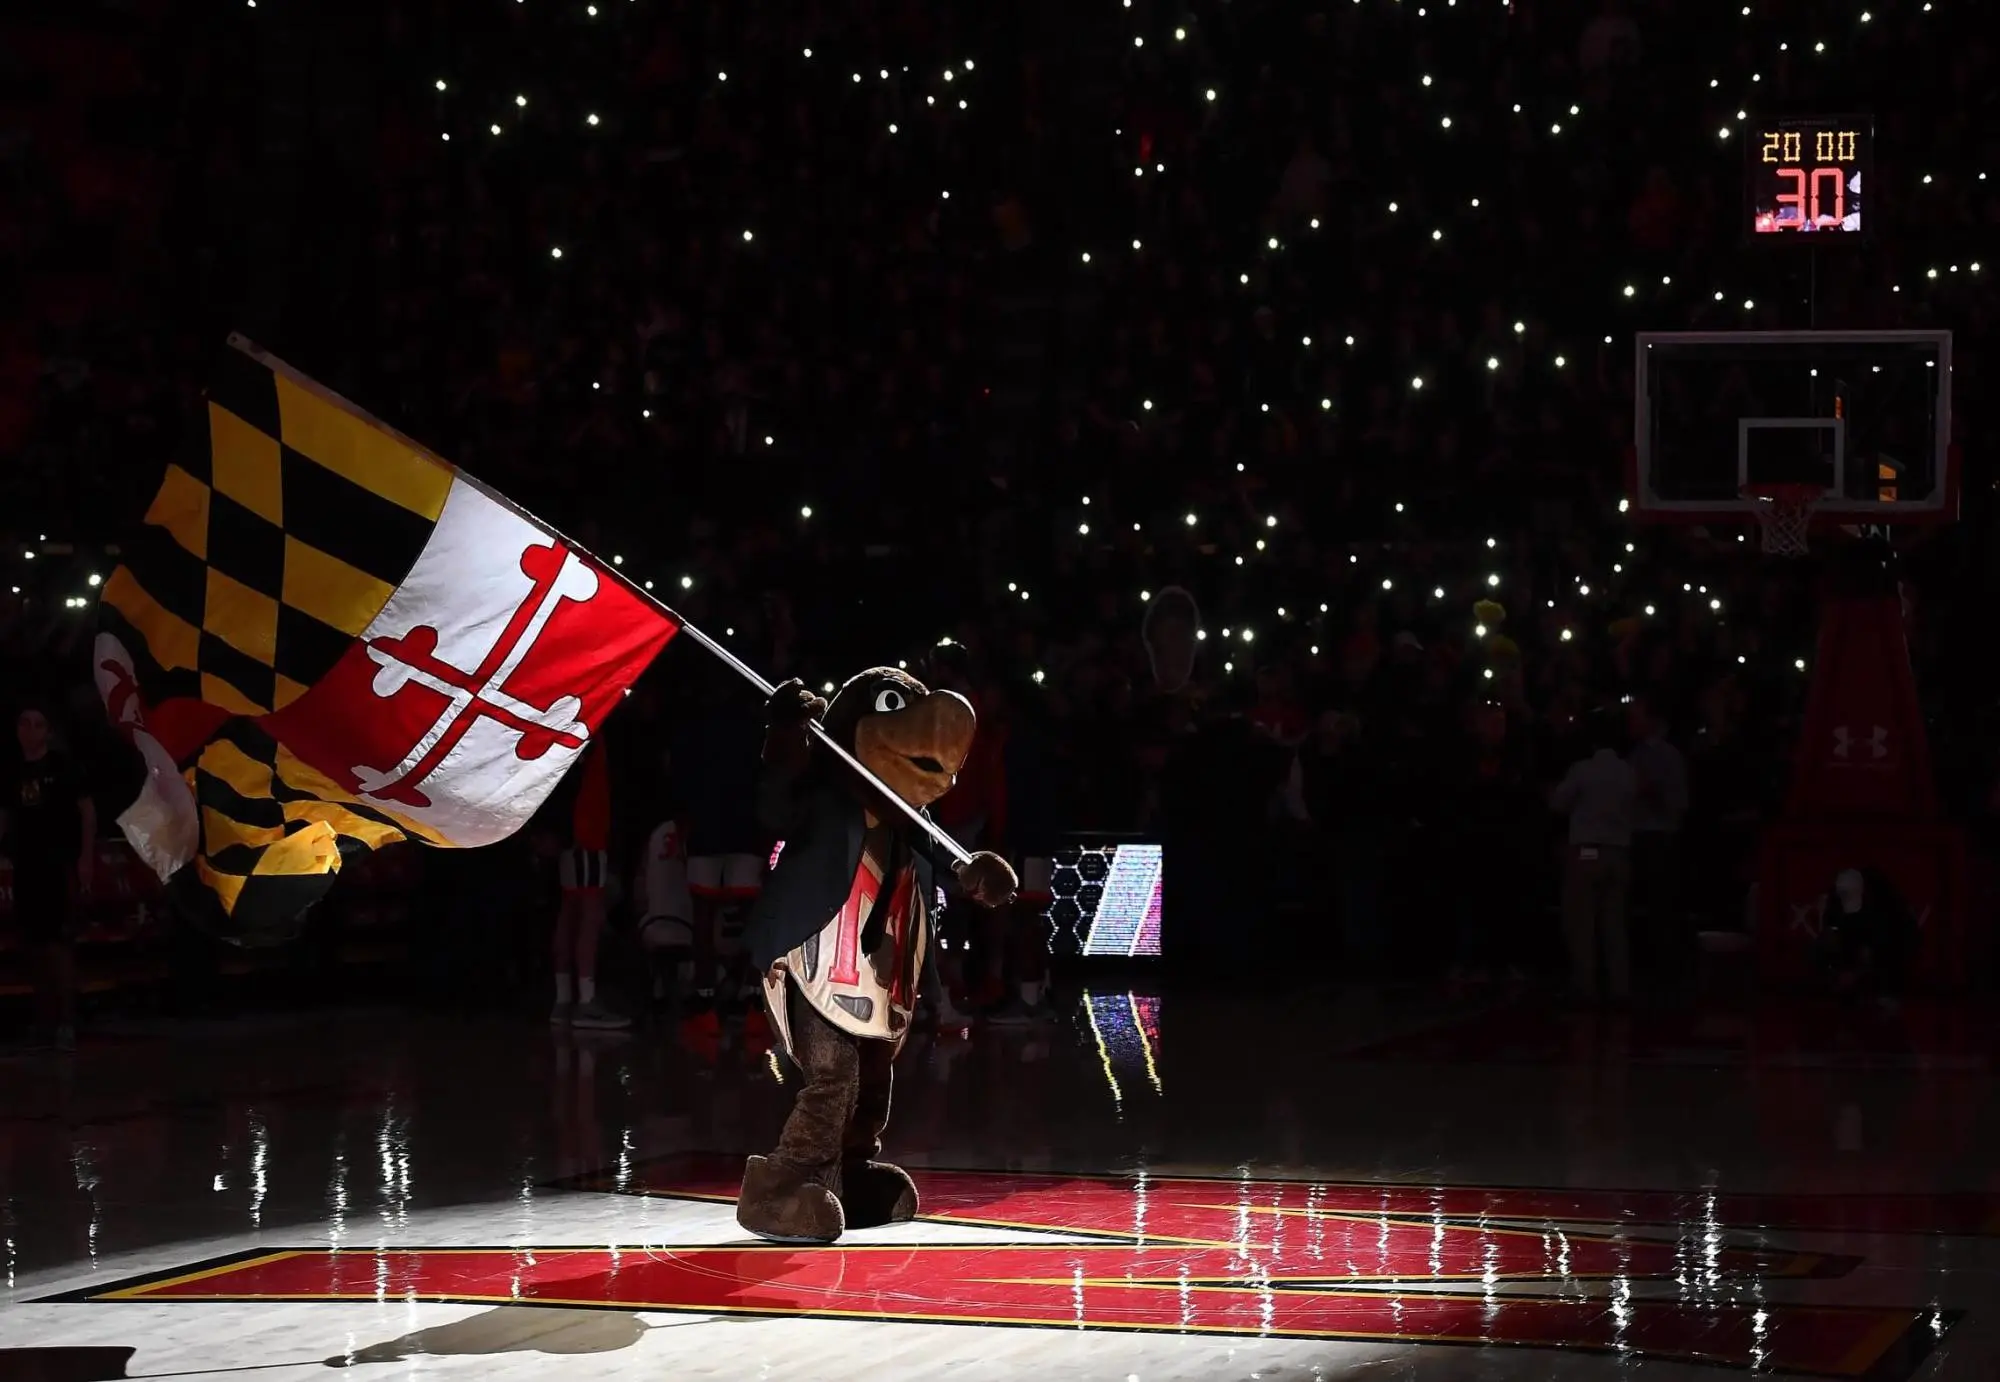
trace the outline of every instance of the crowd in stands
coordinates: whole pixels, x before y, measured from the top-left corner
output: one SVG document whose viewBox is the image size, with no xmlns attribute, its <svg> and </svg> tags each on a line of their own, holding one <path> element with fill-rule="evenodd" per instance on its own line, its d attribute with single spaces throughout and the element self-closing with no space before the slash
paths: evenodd
<svg viewBox="0 0 2000 1382">
<path fill-rule="evenodd" d="M 1947 327 L 1957 331 L 1967 522 L 1906 556 L 1918 673 L 1952 811 L 1982 821 L 1995 783 L 1995 710 L 1974 627 L 1992 589 L 1982 342 L 1996 307 L 1976 246 L 1996 218 L 1991 40 L 1948 5 L 1825 6 L 1764 0 L 1722 20 L 1659 0 L 1277 3 L 776 4 L 776 0 L 410 0 L 245 8 L 197 23 L 163 0 L 50 8 L 0 50 L 0 350 L 0 620 L 6 690 L 57 691 L 87 743 L 89 596 L 175 447 L 200 443 L 202 375 L 227 329 L 240 328 L 599 550 L 769 674 L 833 682 L 875 661 L 958 668 L 1008 754 L 1016 853 L 1072 830 L 1163 831 L 1177 745 L 1217 723 L 1240 723 L 1274 822 L 1335 864 L 1300 888 L 1363 957 L 1490 970 L 1542 962 L 1556 879 L 1548 789 L 1583 752 L 1580 725 L 1605 706 L 1669 737 L 1689 761 L 1688 848 L 1702 853 L 1709 925 L 1741 925 L 1744 860 L 1783 783 L 1816 625 L 1811 582 L 1730 529 L 1654 530 L 1623 509 L 1634 330 Z M 1872 112 L 1882 136 L 1867 245 L 1820 255 L 1743 244 L 1738 106 Z M 729 770 L 695 771 L 697 745 L 757 707 L 682 641 L 611 728 L 620 848 L 627 859 L 663 813 L 716 806 Z M 1203 635 L 1190 687 L 1163 693 L 1141 633 L 1148 602 L 1170 585 L 1193 595 Z M 435 864 L 439 877 L 502 876 L 481 856 Z"/>
</svg>

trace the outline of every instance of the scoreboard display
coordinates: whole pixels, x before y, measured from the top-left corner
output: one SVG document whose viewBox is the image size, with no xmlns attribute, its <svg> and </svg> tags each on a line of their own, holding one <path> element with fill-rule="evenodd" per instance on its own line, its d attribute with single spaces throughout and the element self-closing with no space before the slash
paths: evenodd
<svg viewBox="0 0 2000 1382">
<path fill-rule="evenodd" d="M 1817 233 L 1856 236 L 1863 234 L 1863 196 L 1872 183 L 1873 122 L 1863 117 L 1808 117 L 1750 122 L 1745 128 L 1750 232 L 1757 236 Z"/>
</svg>

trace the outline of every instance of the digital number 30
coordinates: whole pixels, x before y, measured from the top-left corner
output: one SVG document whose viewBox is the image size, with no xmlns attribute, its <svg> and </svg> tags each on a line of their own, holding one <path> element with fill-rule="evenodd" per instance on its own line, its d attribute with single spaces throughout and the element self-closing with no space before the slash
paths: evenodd
<svg viewBox="0 0 2000 1382">
<path fill-rule="evenodd" d="M 1800 224 L 1839 224 L 1845 220 L 1845 170 L 1839 167 L 1818 167 L 1809 171 L 1802 168 L 1779 168 L 1776 176 L 1789 182 L 1794 190 L 1777 195 L 1776 201 L 1779 208 L 1791 207 L 1796 209 Z M 1830 184 L 1832 191 L 1832 209 L 1830 214 L 1822 215 L 1822 182 Z"/>
</svg>

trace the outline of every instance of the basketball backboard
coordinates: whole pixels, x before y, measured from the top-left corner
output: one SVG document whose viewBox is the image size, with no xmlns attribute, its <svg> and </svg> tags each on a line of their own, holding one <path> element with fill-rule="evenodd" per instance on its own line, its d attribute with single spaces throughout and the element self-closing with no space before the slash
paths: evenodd
<svg viewBox="0 0 2000 1382">
<path fill-rule="evenodd" d="M 1854 525 L 1951 522 L 1957 517 L 1958 490 L 1951 436 L 1952 337 L 1949 331 L 1639 333 L 1636 344 L 1634 449 L 1630 496 L 1639 517 L 1660 521 L 1750 520 L 1760 503 L 1745 487 L 1800 484 L 1825 486 L 1816 517 L 1819 524 Z"/>
</svg>

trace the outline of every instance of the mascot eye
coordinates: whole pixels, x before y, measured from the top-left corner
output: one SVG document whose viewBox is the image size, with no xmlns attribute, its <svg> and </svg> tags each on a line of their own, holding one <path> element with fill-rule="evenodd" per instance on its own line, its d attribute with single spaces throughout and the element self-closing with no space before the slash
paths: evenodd
<svg viewBox="0 0 2000 1382">
<path fill-rule="evenodd" d="M 877 693 L 874 702 L 874 710 L 878 713 L 892 713 L 904 709 L 908 703 L 903 692 L 893 687 L 885 687 Z"/>
</svg>

